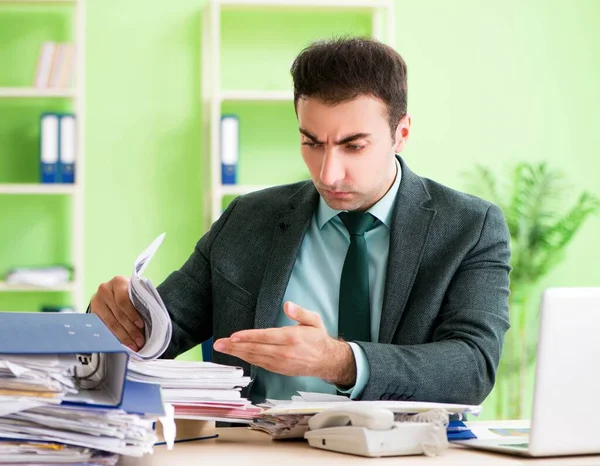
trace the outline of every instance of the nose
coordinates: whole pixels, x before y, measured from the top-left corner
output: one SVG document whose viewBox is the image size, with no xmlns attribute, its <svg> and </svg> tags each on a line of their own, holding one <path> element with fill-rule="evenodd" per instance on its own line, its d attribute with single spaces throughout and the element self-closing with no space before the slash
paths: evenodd
<svg viewBox="0 0 600 466">
<path fill-rule="evenodd" d="M 321 184 L 322 183 L 327 186 L 333 186 L 338 181 L 343 180 L 345 175 L 342 161 L 340 155 L 336 153 L 335 149 L 327 148 L 324 155 L 320 175 Z"/>
</svg>

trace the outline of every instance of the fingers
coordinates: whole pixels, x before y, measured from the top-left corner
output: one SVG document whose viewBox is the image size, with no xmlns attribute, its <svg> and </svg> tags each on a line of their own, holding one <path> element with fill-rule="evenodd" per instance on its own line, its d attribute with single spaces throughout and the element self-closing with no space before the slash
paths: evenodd
<svg viewBox="0 0 600 466">
<path fill-rule="evenodd" d="M 319 328 L 323 328 L 323 323 L 321 318 L 319 314 L 315 312 L 304 309 L 291 301 L 287 301 L 284 305 L 284 311 L 289 318 L 296 321 L 300 324 Z"/>
<path fill-rule="evenodd" d="M 250 330 L 245 330 L 237 332 L 231 335 L 230 339 L 233 343 L 242 342 L 252 342 L 276 345 L 285 345 L 298 343 L 298 336 L 295 327 L 282 327 L 280 328 L 274 328 Z"/>
<path fill-rule="evenodd" d="M 112 281 L 114 294 L 115 298 L 115 302 L 118 307 L 137 328 L 143 330 L 144 324 L 140 315 L 133 305 L 130 299 L 128 290 L 129 280 L 124 277 L 115 277 Z"/>
<path fill-rule="evenodd" d="M 124 280 L 126 284 L 126 279 L 122 277 L 116 277 L 109 282 L 101 284 L 91 303 L 91 311 L 99 316 L 111 331 L 121 342 L 129 347 L 134 351 L 138 351 L 144 344 L 144 336 L 140 330 L 133 322 L 139 320 L 141 319 L 138 313 L 134 310 L 137 317 L 132 321 L 126 312 L 122 307 L 126 307 L 125 300 L 130 301 L 127 294 L 127 287 L 121 286 Z M 129 310 L 129 315 L 132 315 L 131 310 Z"/>
<path fill-rule="evenodd" d="M 277 369 L 277 365 L 274 357 L 262 355 L 258 355 L 251 353 L 238 352 L 238 353 L 232 355 L 247 362 L 252 365 L 256 366 L 261 367 L 272 372 L 284 373 L 282 371 Z"/>
<path fill-rule="evenodd" d="M 231 341 L 231 339 L 226 338 L 217 340 L 214 344 L 215 350 L 236 356 L 240 354 L 249 354 L 265 356 L 277 356 L 275 354 L 279 347 L 267 344 L 248 342 L 241 342 L 235 343 Z"/>
<path fill-rule="evenodd" d="M 144 345 L 144 336 L 137 325 L 133 323 L 141 318 L 135 309 L 134 311 L 137 316 L 132 320 L 123 309 L 124 303 L 126 301 L 130 303 L 127 291 L 125 289 L 123 296 L 123 290 L 120 288 L 115 289 L 114 285 L 112 288 L 113 295 L 108 299 L 107 303 L 116 318 L 132 340 L 134 341 L 137 348 L 136 351 Z"/>
<path fill-rule="evenodd" d="M 232 343 L 229 338 L 224 338 L 216 341 L 213 346 L 215 350 L 236 357 L 256 366 L 262 367 L 268 370 L 274 370 L 278 365 L 278 360 L 280 357 L 269 353 L 276 347 L 254 343 Z"/>
</svg>

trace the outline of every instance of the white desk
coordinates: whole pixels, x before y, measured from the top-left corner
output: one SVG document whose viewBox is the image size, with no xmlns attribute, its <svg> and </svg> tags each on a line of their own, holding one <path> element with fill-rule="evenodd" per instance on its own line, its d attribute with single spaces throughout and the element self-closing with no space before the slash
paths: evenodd
<svg viewBox="0 0 600 466">
<path fill-rule="evenodd" d="M 405 466 L 418 465 L 540 465 L 600 465 L 600 456 L 567 457 L 544 459 L 529 459 L 472 450 L 457 446 L 452 446 L 437 457 L 413 456 L 382 458 L 365 458 L 310 448 L 305 440 L 295 440 L 273 441 L 268 434 L 243 428 L 223 428 L 216 430 L 220 438 L 180 443 L 176 444 L 174 449 L 169 451 L 163 446 L 156 447 L 153 455 L 147 455 L 141 458 L 124 457 L 119 465 L 142 466 L 166 465 L 170 466 L 205 465 L 212 466 L 227 465 L 252 466 L 287 466 L 300 465 L 304 466 L 321 465 L 331 466 L 353 464 L 361 464 L 373 466 L 396 464 Z"/>
</svg>

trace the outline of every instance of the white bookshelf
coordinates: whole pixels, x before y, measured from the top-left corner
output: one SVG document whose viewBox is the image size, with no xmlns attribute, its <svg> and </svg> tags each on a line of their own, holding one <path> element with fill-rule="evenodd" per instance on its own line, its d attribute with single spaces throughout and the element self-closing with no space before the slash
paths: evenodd
<svg viewBox="0 0 600 466">
<path fill-rule="evenodd" d="M 63 98 L 72 98 L 76 96 L 76 90 L 72 89 L 46 89 L 28 88 L 25 87 L 21 88 L 0 88 L 0 98 L 46 98 L 50 97 Z"/>
<path fill-rule="evenodd" d="M 0 4 L 57 4 L 74 4 L 79 0 L 0 0 Z"/>
<path fill-rule="evenodd" d="M 77 188 L 75 184 L 38 184 L 34 183 L 28 184 L 0 184 L 0 194 L 27 195 L 75 195 Z"/>
<path fill-rule="evenodd" d="M 315 13 L 337 11 L 357 11 L 368 12 L 371 16 L 371 28 L 373 37 L 387 44 L 394 44 L 394 0 L 207 0 L 202 23 L 202 97 L 203 151 L 205 163 L 205 175 L 204 184 L 207 188 L 205 198 L 206 228 L 221 215 L 223 196 L 240 195 L 269 187 L 261 185 L 222 185 L 221 179 L 220 144 L 219 138 L 222 104 L 241 102 L 279 102 L 292 104 L 294 91 L 235 89 L 224 89 L 220 88 L 221 68 L 221 25 L 222 13 L 234 10 L 241 12 L 247 11 L 296 10 L 309 10 Z M 240 159 L 244 158 L 243 141 L 240 143 Z M 252 163 L 245 159 L 243 163 Z"/>
<path fill-rule="evenodd" d="M 269 188 L 273 185 L 223 185 L 221 183 L 220 187 L 215 189 L 221 197 L 231 195 L 242 195 L 247 194 L 251 192 Z"/>
<path fill-rule="evenodd" d="M 76 184 L 56 184 L 28 183 L 0 184 L 0 195 L 67 195 L 72 197 L 70 221 L 71 225 L 70 263 L 73 267 L 72 282 L 51 288 L 22 285 L 10 285 L 5 282 L 0 282 L 0 292 L 70 292 L 72 296 L 72 303 L 78 311 L 85 311 L 83 274 L 84 266 L 84 168 L 84 124 L 85 120 L 84 87 L 85 79 L 84 72 L 85 28 L 85 0 L 0 0 L 0 15 L 4 4 L 31 5 L 33 12 L 36 5 L 57 6 L 69 5 L 71 9 L 71 40 L 74 45 L 75 60 L 74 79 L 74 87 L 67 89 L 40 89 L 33 87 L 0 87 L 0 98 L 18 98 L 22 99 L 51 98 L 72 99 L 72 111 L 76 116 L 76 130 L 77 140 L 75 165 L 76 169 Z"/>
<path fill-rule="evenodd" d="M 0 292 L 73 292 L 75 288 L 75 284 L 71 282 L 59 285 L 47 287 L 40 286 L 36 286 L 20 284 L 10 284 L 0 280 Z"/>
<path fill-rule="evenodd" d="M 293 100 L 293 92 L 289 91 L 271 91 L 249 90 L 231 90 L 229 91 L 222 91 L 217 98 L 220 98 L 220 102 L 231 101 L 233 102 L 238 101 L 280 101 L 284 102 Z"/>
</svg>

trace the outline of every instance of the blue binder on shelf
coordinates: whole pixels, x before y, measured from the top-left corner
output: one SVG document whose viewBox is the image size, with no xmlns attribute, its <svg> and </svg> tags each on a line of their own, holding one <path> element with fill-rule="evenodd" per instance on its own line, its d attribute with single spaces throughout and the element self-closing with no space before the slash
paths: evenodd
<svg viewBox="0 0 600 466">
<path fill-rule="evenodd" d="M 55 113 L 42 113 L 40 120 L 40 179 L 41 183 L 56 183 L 60 181 L 59 160 L 59 115 Z"/>
<path fill-rule="evenodd" d="M 76 120 L 74 114 L 61 114 L 59 117 L 59 171 L 59 182 L 64 183 L 75 183 L 75 178 L 76 143 Z"/>
<path fill-rule="evenodd" d="M 222 115 L 221 119 L 220 138 L 220 152 L 222 172 L 222 179 L 221 181 L 223 185 L 229 185 L 236 184 L 237 178 L 237 166 L 239 159 L 239 118 L 235 115 Z"/>
<path fill-rule="evenodd" d="M 123 402 L 127 367 L 129 355 L 126 349 L 95 314 L 42 313 L 0 312 L 0 355 L 14 355 L 75 354 L 82 369 L 89 369 L 91 361 L 95 359 L 103 364 L 104 369 L 101 381 L 91 390 L 80 389 L 78 394 L 65 396 L 63 403 L 68 404 L 115 408 L 121 407 Z"/>
</svg>

